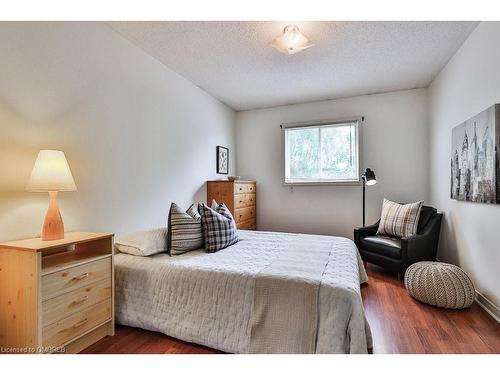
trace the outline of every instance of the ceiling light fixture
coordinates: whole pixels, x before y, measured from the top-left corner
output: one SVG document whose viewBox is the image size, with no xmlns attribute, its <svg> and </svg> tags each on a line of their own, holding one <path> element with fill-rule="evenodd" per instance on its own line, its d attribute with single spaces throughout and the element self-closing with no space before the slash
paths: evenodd
<svg viewBox="0 0 500 375">
<path fill-rule="evenodd" d="M 283 34 L 272 41 L 271 46 L 275 48 L 279 51 L 285 54 L 291 55 L 306 49 L 313 45 L 306 36 L 301 33 L 297 25 L 289 24 L 283 30 Z"/>
</svg>

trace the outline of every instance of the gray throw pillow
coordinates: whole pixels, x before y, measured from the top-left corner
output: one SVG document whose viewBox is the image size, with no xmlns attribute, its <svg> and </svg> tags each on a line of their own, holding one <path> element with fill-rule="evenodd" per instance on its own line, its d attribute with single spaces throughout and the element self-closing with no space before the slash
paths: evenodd
<svg viewBox="0 0 500 375">
<path fill-rule="evenodd" d="M 172 203 L 169 213 L 168 226 L 168 237 L 167 244 L 170 255 L 178 255 L 183 254 L 189 251 L 196 250 L 202 248 L 204 242 L 201 223 L 201 218 L 193 203 L 185 213 L 177 204 Z"/>
</svg>

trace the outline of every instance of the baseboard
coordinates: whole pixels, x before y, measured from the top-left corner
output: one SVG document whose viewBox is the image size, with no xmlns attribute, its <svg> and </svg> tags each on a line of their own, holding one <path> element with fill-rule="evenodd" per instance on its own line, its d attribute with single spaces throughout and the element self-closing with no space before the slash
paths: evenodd
<svg viewBox="0 0 500 375">
<path fill-rule="evenodd" d="M 500 323 L 500 309 L 491 301 L 483 295 L 480 293 L 476 291 L 476 302 L 490 315 L 499 323 Z"/>
<path fill-rule="evenodd" d="M 476 296 L 475 300 L 480 306 L 482 308 L 499 323 L 500 323 L 500 308 L 498 307 L 491 301 L 479 292 L 476 289 Z M 437 263 L 438 262 L 444 262 L 438 258 L 436 258 Z"/>
</svg>

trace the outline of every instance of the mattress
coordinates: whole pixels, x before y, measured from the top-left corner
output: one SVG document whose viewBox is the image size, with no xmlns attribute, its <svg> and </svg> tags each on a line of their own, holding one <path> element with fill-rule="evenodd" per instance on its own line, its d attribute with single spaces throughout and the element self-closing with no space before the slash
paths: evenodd
<svg viewBox="0 0 500 375">
<path fill-rule="evenodd" d="M 167 254 L 143 257 L 119 253 L 115 257 L 116 321 L 120 324 L 161 332 L 172 337 L 232 353 L 248 353 L 251 328 L 250 324 L 253 304 L 255 279 L 256 275 L 297 240 L 310 240 L 312 246 L 319 241 L 327 243 L 331 250 L 320 285 L 318 303 L 318 328 L 316 346 L 316 353 L 365 353 L 372 346 L 370 329 L 365 317 L 359 285 L 368 279 L 356 246 L 351 240 L 341 237 L 240 230 L 238 234 L 241 241 L 225 249 L 210 254 L 200 250 L 172 257 Z"/>
</svg>

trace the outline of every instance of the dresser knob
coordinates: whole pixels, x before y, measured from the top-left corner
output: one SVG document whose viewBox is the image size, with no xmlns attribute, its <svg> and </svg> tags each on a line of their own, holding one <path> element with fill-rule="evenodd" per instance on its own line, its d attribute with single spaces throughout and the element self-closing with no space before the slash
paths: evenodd
<svg viewBox="0 0 500 375">
<path fill-rule="evenodd" d="M 81 275 L 73 277 L 73 280 L 81 280 L 87 278 L 89 275 L 88 271 L 87 273 L 85 273 Z"/>
<path fill-rule="evenodd" d="M 73 327 L 74 329 L 75 327 L 75 329 L 80 327 L 87 323 L 88 321 L 88 319 L 86 318 L 84 319 L 79 322 L 74 324 Z"/>
<path fill-rule="evenodd" d="M 89 297 L 87 296 L 83 296 L 83 297 L 79 299 L 72 302 L 73 305 L 77 305 L 87 301 Z"/>
</svg>

